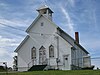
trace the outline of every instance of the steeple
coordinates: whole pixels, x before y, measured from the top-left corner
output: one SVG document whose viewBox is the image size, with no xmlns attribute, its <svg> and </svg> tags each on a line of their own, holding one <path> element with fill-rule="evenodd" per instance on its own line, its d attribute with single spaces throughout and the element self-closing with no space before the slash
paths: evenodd
<svg viewBox="0 0 100 75">
<path fill-rule="evenodd" d="M 45 15 L 49 20 L 52 20 L 52 15 L 53 11 L 46 5 L 44 5 L 42 6 L 36 10 L 40 13 L 39 14 Z"/>
</svg>

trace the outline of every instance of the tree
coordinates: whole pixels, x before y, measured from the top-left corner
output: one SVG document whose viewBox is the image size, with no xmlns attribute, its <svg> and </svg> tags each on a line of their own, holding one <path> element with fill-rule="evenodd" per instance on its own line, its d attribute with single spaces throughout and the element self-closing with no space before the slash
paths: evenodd
<svg viewBox="0 0 100 75">
<path fill-rule="evenodd" d="M 16 71 L 19 69 L 17 67 L 18 63 L 17 65 L 18 59 L 17 61 L 17 56 L 14 56 L 13 59 L 14 59 L 13 66 L 13 70 Z"/>
</svg>

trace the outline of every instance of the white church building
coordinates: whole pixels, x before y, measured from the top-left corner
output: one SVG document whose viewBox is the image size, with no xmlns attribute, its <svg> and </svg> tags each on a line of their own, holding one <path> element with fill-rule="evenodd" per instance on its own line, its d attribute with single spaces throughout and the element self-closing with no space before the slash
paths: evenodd
<svg viewBox="0 0 100 75">
<path fill-rule="evenodd" d="M 16 49 L 15 51 L 17 54 L 18 60 L 17 58 L 17 63 L 18 71 L 23 71 L 40 70 L 58 69 L 61 70 L 72 70 L 79 69 L 85 67 L 89 67 L 91 66 L 91 62 L 89 54 L 89 52 L 82 47 L 79 43 L 79 41 L 78 32 L 75 32 L 75 39 L 74 39 L 69 35 L 65 32 L 58 26 L 52 21 L 52 16 L 53 12 L 49 7 L 45 5 L 45 6 L 40 7 L 37 11 L 39 12 L 39 14 L 35 20 L 33 22 L 27 29 L 26 31 L 28 35 L 25 38 Z"/>
</svg>

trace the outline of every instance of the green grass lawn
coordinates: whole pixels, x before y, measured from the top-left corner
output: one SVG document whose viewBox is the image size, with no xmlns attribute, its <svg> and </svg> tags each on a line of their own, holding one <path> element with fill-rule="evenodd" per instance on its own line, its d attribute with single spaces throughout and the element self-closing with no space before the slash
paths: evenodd
<svg viewBox="0 0 100 75">
<path fill-rule="evenodd" d="M 8 73 L 8 75 L 95 75 L 100 75 L 100 70 L 74 70 L 76 71 L 72 70 L 74 71 L 36 71 L 28 72 L 24 72 L 12 73 Z M 6 73 L 0 73 L 0 75 L 7 75 Z"/>
</svg>

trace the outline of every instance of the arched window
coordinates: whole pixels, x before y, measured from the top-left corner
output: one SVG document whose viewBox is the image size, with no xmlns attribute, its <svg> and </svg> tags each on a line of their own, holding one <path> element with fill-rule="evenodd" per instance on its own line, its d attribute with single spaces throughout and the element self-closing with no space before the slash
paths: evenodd
<svg viewBox="0 0 100 75">
<path fill-rule="evenodd" d="M 35 59 L 36 57 L 36 48 L 34 46 L 31 50 L 31 59 Z"/>
<path fill-rule="evenodd" d="M 51 45 L 49 47 L 49 57 L 54 57 L 54 47 L 55 46 Z"/>
</svg>

